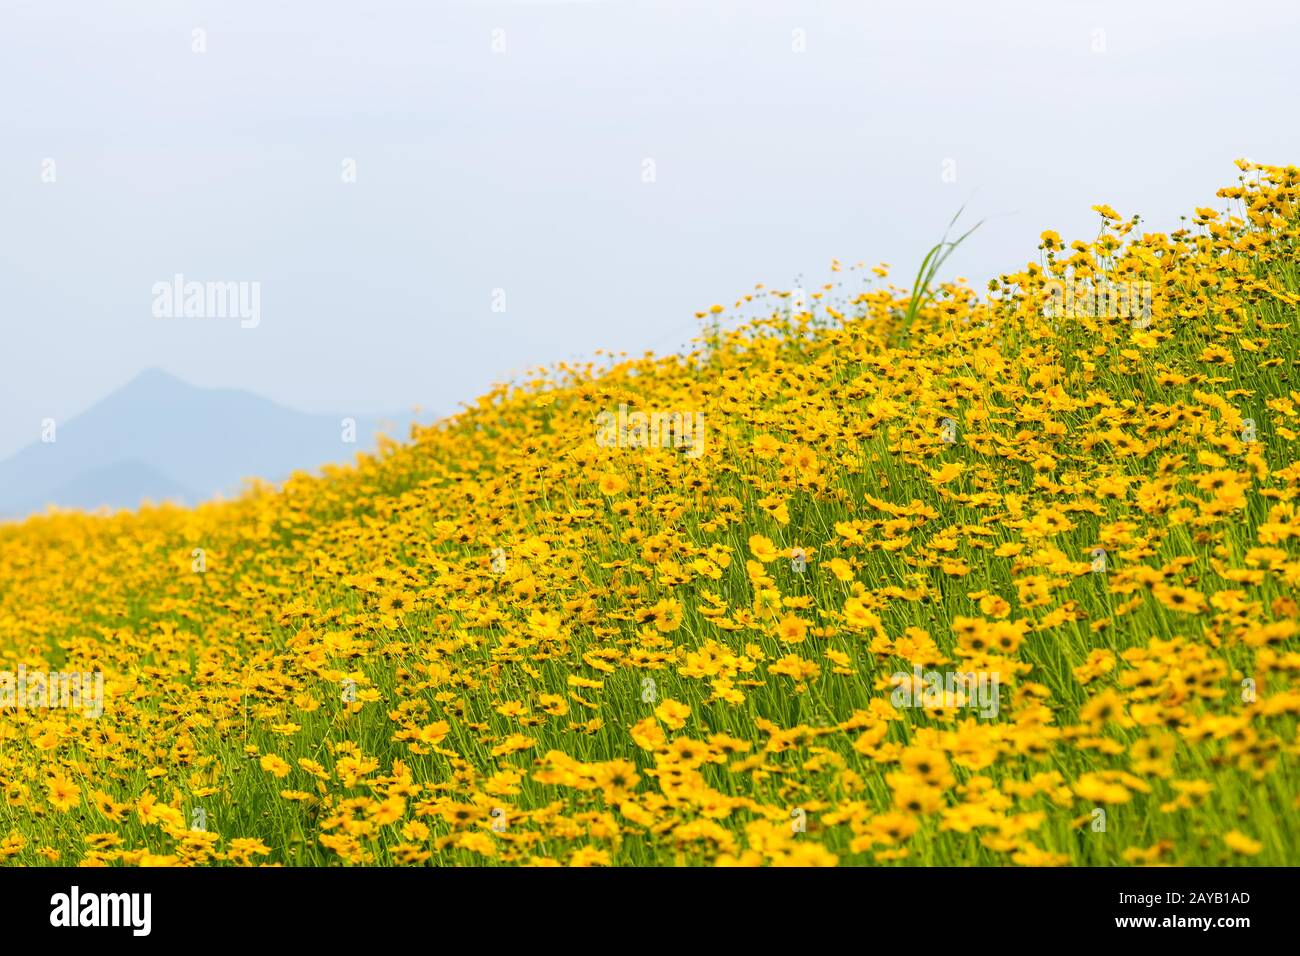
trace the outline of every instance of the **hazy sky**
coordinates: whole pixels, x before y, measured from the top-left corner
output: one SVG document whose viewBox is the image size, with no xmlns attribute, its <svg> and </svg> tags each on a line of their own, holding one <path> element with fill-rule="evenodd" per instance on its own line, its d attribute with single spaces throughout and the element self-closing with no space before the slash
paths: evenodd
<svg viewBox="0 0 1300 956">
<path fill-rule="evenodd" d="M 1091 203 L 1106 202 L 1163 230 L 1237 176 L 1233 158 L 1300 162 L 1295 46 L 1300 8 L 1294 1 L 956 2 L 516 2 L 272 0 L 0 0 L 0 456 L 39 438 L 41 418 L 67 419 L 147 367 L 160 366 L 196 384 L 242 387 L 303 410 L 364 413 L 419 405 L 447 413 L 514 369 L 613 348 L 671 347 L 688 337 L 695 309 L 734 299 L 760 281 L 787 289 L 799 273 L 810 287 L 827 278 L 830 258 L 890 262 L 903 283 L 960 204 L 992 220 L 952 259 L 953 272 L 980 280 L 1033 258 L 1039 232 L 1050 226 L 1069 238 L 1096 232 Z M 155 319 L 152 286 L 179 273 L 192 280 L 260 282 L 260 324 L 243 329 L 238 319 Z M 493 311 L 493 290 L 505 290 L 505 312 Z M 355 160 L 356 182 L 344 182 L 344 160 Z M 944 160 L 955 160 L 956 182 L 944 181 Z"/>
</svg>

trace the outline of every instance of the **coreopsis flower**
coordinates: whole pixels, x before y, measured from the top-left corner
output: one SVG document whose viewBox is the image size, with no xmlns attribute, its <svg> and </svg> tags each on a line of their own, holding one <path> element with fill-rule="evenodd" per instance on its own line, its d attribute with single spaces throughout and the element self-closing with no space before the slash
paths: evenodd
<svg viewBox="0 0 1300 956">
<path fill-rule="evenodd" d="M 801 643 L 806 640 L 809 629 L 809 622 L 794 615 L 787 615 L 776 623 L 776 633 L 780 640 L 789 643 Z"/>
<path fill-rule="evenodd" d="M 621 475 L 614 473 L 606 473 L 599 476 L 597 483 L 599 489 L 601 493 L 607 496 L 612 497 L 621 493 L 626 490 L 628 483 L 626 479 Z"/>
<path fill-rule="evenodd" d="M 259 762 L 262 769 L 278 778 L 282 778 L 286 776 L 292 768 L 290 764 L 278 756 L 273 754 L 267 754 L 262 757 Z"/>
<path fill-rule="evenodd" d="M 670 698 L 660 703 L 655 709 L 655 714 L 663 724 L 673 731 L 679 730 L 684 727 L 687 719 L 691 713 L 691 707 Z"/>
<path fill-rule="evenodd" d="M 49 801 L 52 807 L 61 812 L 66 812 L 79 805 L 81 792 L 80 787 L 62 775 L 54 775 L 48 785 Z"/>
<path fill-rule="evenodd" d="M 778 559 L 781 554 L 780 549 L 766 536 L 759 534 L 753 534 L 748 540 L 748 546 L 751 553 L 764 564 L 768 564 Z"/>
<path fill-rule="evenodd" d="M 1238 854 L 1250 856 L 1258 855 L 1263 850 L 1263 843 L 1248 836 L 1235 829 L 1224 834 L 1223 839 L 1228 848 Z"/>
</svg>

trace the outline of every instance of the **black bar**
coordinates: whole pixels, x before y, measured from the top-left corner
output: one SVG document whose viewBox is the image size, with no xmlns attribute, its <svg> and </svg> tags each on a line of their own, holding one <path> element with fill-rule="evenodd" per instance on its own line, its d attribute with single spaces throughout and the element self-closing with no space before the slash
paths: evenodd
<svg viewBox="0 0 1300 956">
<path fill-rule="evenodd" d="M 804 949 L 848 931 L 867 945 L 1004 939 L 1076 940 L 1133 936 L 1152 944 L 1197 934 L 1217 941 L 1269 937 L 1295 927 L 1293 868 L 1034 869 L 915 868 L 864 869 L 348 869 L 239 869 L 13 868 L 0 870 L 0 908 L 8 941 L 34 937 L 116 940 L 129 946 L 141 942 L 268 945 L 321 943 L 327 947 L 393 945 L 410 933 L 437 947 L 478 933 L 494 948 L 507 936 L 534 947 L 606 940 L 600 947 L 659 937 L 663 946 L 685 933 L 696 943 L 715 938 L 732 950 L 737 940 L 753 937 L 760 944 L 808 933 Z M 83 908 L 88 894 L 149 893 L 149 934 L 135 937 L 128 909 L 118 927 L 51 926 L 56 894 L 68 895 L 75 884 Z M 1154 923 L 1119 925 L 1135 919 Z"/>
</svg>

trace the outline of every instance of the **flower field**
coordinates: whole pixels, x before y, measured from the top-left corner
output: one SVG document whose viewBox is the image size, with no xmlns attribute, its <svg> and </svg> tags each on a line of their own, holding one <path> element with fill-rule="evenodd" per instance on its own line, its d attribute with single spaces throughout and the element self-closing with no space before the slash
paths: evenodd
<svg viewBox="0 0 1300 956">
<path fill-rule="evenodd" d="M 730 306 L 702 311 L 698 343 L 688 355 L 613 357 L 541 370 L 374 454 L 226 502 L 105 515 L 59 512 L 0 527 L 0 778 L 0 859 L 11 865 L 1240 865 L 1296 863 L 1300 842 L 1300 603 L 1300 169 L 1241 164 L 1238 181 L 1167 234 L 1099 205 L 1099 234 L 1073 243 L 1048 230 L 1030 262 L 980 285 L 894 286 L 885 267 L 833 267 L 831 283 L 808 291 L 756 288 Z M 61 695 L 40 674 L 102 675 L 102 701 Z"/>
</svg>

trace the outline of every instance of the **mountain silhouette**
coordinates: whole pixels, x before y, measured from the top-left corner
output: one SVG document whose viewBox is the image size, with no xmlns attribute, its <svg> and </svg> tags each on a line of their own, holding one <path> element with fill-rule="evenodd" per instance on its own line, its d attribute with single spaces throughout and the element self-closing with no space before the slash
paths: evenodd
<svg viewBox="0 0 1300 956">
<path fill-rule="evenodd" d="M 257 395 L 235 389 L 195 387 L 159 369 L 149 369 L 75 418 L 58 423 L 53 442 L 36 442 L 0 463 L 0 517 L 13 518 L 44 510 L 47 505 L 81 508 L 134 508 L 146 500 L 194 504 L 217 495 L 233 496 L 248 477 L 280 481 L 296 470 L 311 471 L 326 463 L 351 461 L 358 451 L 373 450 L 379 431 L 403 439 L 415 415 L 350 416 L 355 422 L 355 442 L 344 442 L 344 415 L 312 414 L 290 409 Z"/>
</svg>

